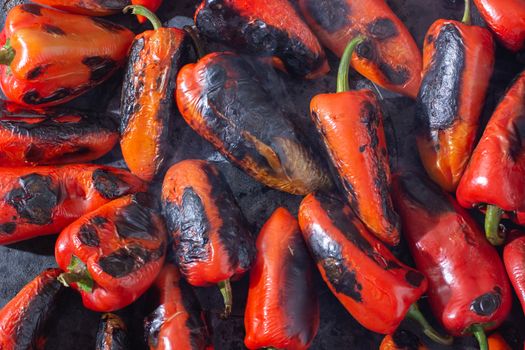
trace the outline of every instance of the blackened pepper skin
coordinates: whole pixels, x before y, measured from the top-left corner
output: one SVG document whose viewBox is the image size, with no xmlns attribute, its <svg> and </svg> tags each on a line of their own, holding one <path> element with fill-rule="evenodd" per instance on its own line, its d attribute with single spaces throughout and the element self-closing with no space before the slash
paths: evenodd
<svg viewBox="0 0 525 350">
<path fill-rule="evenodd" d="M 108 313 L 103 315 L 99 324 L 96 341 L 96 350 L 126 350 L 130 349 L 130 344 L 127 333 L 127 328 L 123 320 L 117 315 Z"/>
</svg>

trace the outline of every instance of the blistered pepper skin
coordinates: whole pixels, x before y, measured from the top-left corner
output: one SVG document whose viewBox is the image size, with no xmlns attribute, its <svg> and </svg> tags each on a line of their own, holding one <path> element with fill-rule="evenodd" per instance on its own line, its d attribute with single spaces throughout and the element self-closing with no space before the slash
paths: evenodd
<svg viewBox="0 0 525 350">
<path fill-rule="evenodd" d="M 281 207 L 275 210 L 261 230 L 257 240 L 257 255 L 254 266 L 250 273 L 250 283 L 244 319 L 246 332 L 245 343 L 248 349 L 272 348 L 279 349 L 304 350 L 308 349 L 317 332 L 319 325 L 319 307 L 312 275 L 313 264 L 301 234 L 297 220 L 293 217 L 287 209 Z"/>
<path fill-rule="evenodd" d="M 489 330 L 497 328 L 509 313 L 512 302 L 510 287 L 504 267 L 496 250 L 489 243 L 475 221 L 469 215 L 453 198 L 419 173 L 407 172 L 394 175 L 394 200 L 402 221 L 407 242 L 418 269 L 425 274 L 429 282 L 428 295 L 430 304 L 436 317 L 448 332 L 456 336 L 466 335 L 473 325 L 481 325 L 484 329 Z"/>
<path fill-rule="evenodd" d="M 24 4 L 15 7 L 8 13 L 3 33 L 0 37 L 0 46 L 4 46 L 0 53 L 0 87 L 9 100 L 30 107 L 46 107 L 61 104 L 69 101 L 103 82 L 125 63 L 134 34 L 126 28 L 100 18 L 70 14 L 33 4 Z M 5 53 L 14 51 L 14 56 L 7 58 Z M 7 52 L 5 47 L 11 47 Z"/>
<path fill-rule="evenodd" d="M 480 121 L 479 120 L 484 103 L 495 60 L 494 55 L 495 50 L 492 35 L 488 29 L 476 26 L 472 26 L 456 21 L 440 19 L 433 23 L 426 35 L 424 43 L 423 70 L 423 78 L 416 105 L 416 117 L 418 124 L 417 144 L 421 160 L 429 176 L 445 190 L 451 192 L 455 191 L 473 150 Z"/>
<path fill-rule="evenodd" d="M 62 271 L 58 269 L 49 269 L 44 271 L 29 283 L 11 300 L 0 310 L 0 344 L 2 350 L 35 349 L 41 344 L 38 339 L 41 328 L 52 311 L 59 295 L 62 289 L 62 285 L 58 282 L 57 278 Z"/>
<path fill-rule="evenodd" d="M 145 190 L 145 185 L 137 178 L 125 170 L 106 166 L 82 164 L 78 165 L 26 167 L 0 168 L 0 244 L 8 244 L 38 236 L 58 233 L 68 225 L 83 215 L 121 196 Z"/>
<path fill-rule="evenodd" d="M 9 102 L 0 100 L 0 164 L 11 167 L 16 166 L 61 164 L 87 162 L 97 159 L 109 152 L 118 141 L 119 135 L 117 127 L 114 121 L 106 115 L 90 114 L 59 109 L 36 111 L 32 111 Z"/>
<path fill-rule="evenodd" d="M 92 16 L 105 16 L 121 12 L 125 7 L 133 4 L 144 6 L 154 13 L 160 6 L 163 0 L 35 0 L 34 3 L 46 5 L 64 11 L 77 14 Z"/>
<path fill-rule="evenodd" d="M 230 189 L 225 180 L 216 167 L 205 161 L 197 160 L 186 160 L 173 165 L 167 172 L 163 183 L 161 201 L 168 228 L 169 233 L 172 238 L 176 262 L 186 280 L 193 286 L 206 286 L 213 285 L 228 279 L 239 277 L 251 268 L 255 257 L 255 241 L 248 229 L 246 220 L 236 202 Z"/>
<path fill-rule="evenodd" d="M 195 23 L 201 33 L 215 41 L 220 41 L 233 48 L 247 53 L 268 56 L 276 56 L 283 64 L 287 71 L 294 75 L 312 79 L 325 75 L 330 70 L 323 49 L 315 36 L 297 13 L 292 5 L 287 0 L 275 0 L 271 1 L 261 0 L 203 0 L 195 14 Z"/>
<path fill-rule="evenodd" d="M 504 249 L 504 253 L 503 257 L 508 276 L 520 301 L 522 308 L 525 313 L 525 236 L 516 239 L 506 245 Z"/>
<path fill-rule="evenodd" d="M 176 99 L 179 110 L 186 121 L 198 134 L 210 142 L 228 159 L 257 180 L 270 187 L 294 194 L 305 195 L 317 189 L 329 186 L 330 180 L 311 149 L 302 143 L 303 137 L 291 121 L 293 112 L 286 112 L 276 99 L 286 94 L 280 80 L 268 78 L 272 73 L 263 65 L 232 53 L 210 53 L 197 63 L 187 65 L 181 69 L 177 79 Z"/>
<path fill-rule="evenodd" d="M 145 319 L 145 328 L 148 345 L 150 350 L 213 350 L 213 346 L 210 345 L 210 336 L 206 326 L 201 308 L 197 299 L 192 289 L 181 277 L 180 273 L 176 267 L 172 264 L 168 264 L 163 267 L 152 289 L 159 298 L 158 303 L 158 307 Z"/>
<path fill-rule="evenodd" d="M 352 316 L 364 327 L 377 333 L 390 334 L 394 332 L 405 317 L 410 308 L 427 289 L 427 280 L 421 273 L 403 264 L 377 239 L 369 232 L 353 212 L 350 207 L 334 197 L 315 193 L 304 197 L 299 210 L 299 222 L 304 238 L 321 274 L 331 291 Z"/>
<path fill-rule="evenodd" d="M 130 348 L 130 344 L 127 333 L 127 328 L 123 320 L 117 315 L 108 313 L 103 315 L 99 324 L 96 341 L 96 350 L 127 350 Z"/>
<path fill-rule="evenodd" d="M 92 291 L 86 291 L 74 282 L 68 284 L 80 293 L 84 306 L 91 310 L 101 312 L 111 312 L 122 308 L 132 303 L 152 285 L 163 266 L 167 244 L 167 235 L 164 221 L 160 214 L 150 207 L 144 194 L 140 193 L 116 199 L 81 217 L 62 231 L 57 240 L 55 248 L 55 257 L 58 264 L 64 271 L 72 272 L 70 268 L 74 256 L 85 265 L 85 272 L 93 282 Z"/>
<path fill-rule="evenodd" d="M 379 104 L 373 92 L 365 90 L 343 92 L 332 94 L 323 94 L 315 96 L 312 100 L 310 105 L 311 115 L 323 139 L 324 143 L 334 165 L 337 170 L 348 201 L 356 213 L 372 232 L 385 243 L 396 246 L 399 242 L 399 217 L 393 209 L 392 201 L 390 196 L 391 178 L 381 111 Z"/>
<path fill-rule="evenodd" d="M 339 57 L 341 57 L 348 42 L 354 37 L 360 34 L 369 38 L 358 47 L 352 58 L 352 66 L 361 74 L 375 83 L 389 90 L 414 98 L 416 97 L 420 86 L 422 61 L 421 54 L 412 36 L 401 20 L 397 17 L 384 0 L 330 0 L 326 1 L 310 0 L 298 0 L 299 6 L 307 22 L 322 43 Z"/>
</svg>

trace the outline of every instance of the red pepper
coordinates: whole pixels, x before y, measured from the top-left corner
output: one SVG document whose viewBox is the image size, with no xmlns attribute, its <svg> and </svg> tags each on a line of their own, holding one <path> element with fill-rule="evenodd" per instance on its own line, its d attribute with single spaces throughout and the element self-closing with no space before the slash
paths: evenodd
<svg viewBox="0 0 525 350">
<path fill-rule="evenodd" d="M 429 176 L 444 189 L 450 192 L 455 190 L 466 167 L 474 147 L 481 113 L 494 65 L 494 43 L 490 31 L 485 28 L 470 25 L 470 0 L 465 0 L 466 4 L 463 22 L 439 19 L 429 28 L 424 42 L 423 79 L 417 100 L 416 113 L 418 124 L 417 144 L 422 162 Z"/>
<path fill-rule="evenodd" d="M 58 264 L 65 272 L 58 278 L 64 285 L 70 286 L 79 292 L 85 307 L 94 311 L 108 312 L 120 309 L 132 303 L 146 291 L 155 280 L 164 263 L 167 241 L 165 225 L 161 216 L 152 209 L 142 193 L 117 199 L 85 215 L 64 229 L 57 239 L 55 250 L 55 257 Z"/>
<path fill-rule="evenodd" d="M 430 304 L 435 315 L 441 322 L 446 330 L 456 336 L 473 334 L 478 338 L 482 350 L 487 350 L 485 331 L 497 328 L 507 316 L 511 308 L 512 298 L 510 287 L 503 264 L 496 250 L 487 241 L 475 222 L 461 206 L 450 196 L 420 174 L 408 171 L 394 176 L 394 197 L 402 222 L 407 242 L 418 269 L 425 274 L 429 282 L 428 295 Z"/>
<path fill-rule="evenodd" d="M 513 212 L 525 210 L 525 179 L 523 175 L 525 171 L 525 146 L 522 142 L 522 138 L 525 133 L 525 72 L 522 72 L 512 85 L 494 112 L 474 152 L 457 189 L 457 199 L 462 206 L 469 208 L 480 205 L 487 205 L 485 227 L 487 237 L 492 244 L 498 245 L 503 244 L 504 237 L 498 228 L 500 219 L 504 211 Z"/>
<path fill-rule="evenodd" d="M 245 344 L 248 349 L 255 349 L 266 348 L 304 350 L 308 349 L 317 332 L 319 325 L 319 307 L 312 276 L 313 265 L 296 220 L 287 209 L 281 207 L 277 209 L 263 226 L 257 240 L 257 255 L 254 266 L 250 273 L 250 283 L 244 319 L 246 331 Z"/>
<path fill-rule="evenodd" d="M 0 310 L 0 349 L 5 350 L 30 349 L 37 349 L 41 342 L 38 337 L 42 327 L 53 309 L 60 291 L 63 289 L 57 278 L 62 271 L 58 269 L 49 269 L 44 271 L 29 283 L 10 301 Z"/>
<path fill-rule="evenodd" d="M 525 313 L 525 236 L 522 236 L 507 244 L 504 249 L 504 253 L 503 257 L 508 276 L 521 303 L 522 308 Z"/>
<path fill-rule="evenodd" d="M 398 329 L 391 335 L 386 335 L 383 339 L 380 345 L 379 350 L 429 350 L 425 345 L 421 343 L 418 337 L 412 333 L 406 330 Z"/>
<path fill-rule="evenodd" d="M 121 169 L 96 165 L 69 165 L 65 166 L 0 168 L 0 244 L 8 244 L 38 236 L 58 233 L 69 224 L 83 215 L 96 209 L 112 200 L 124 195 L 147 189 L 142 182 L 127 171 Z"/>
<path fill-rule="evenodd" d="M 342 57 L 339 69 L 336 94 L 321 94 L 314 97 L 311 102 L 310 107 L 312 117 L 322 137 L 326 148 L 339 175 L 349 203 L 360 218 L 374 234 L 383 241 L 391 245 L 397 245 L 399 241 L 399 218 L 393 209 L 392 201 L 389 192 L 391 184 L 391 177 L 382 118 L 381 109 L 374 93 L 368 90 L 349 91 L 348 80 L 348 67 L 350 59 L 355 48 L 366 39 L 362 37 L 357 37 L 350 42 Z"/>
<path fill-rule="evenodd" d="M 70 14 L 33 4 L 24 4 L 15 7 L 8 13 L 0 43 L 0 77 L 0 88 L 9 99 L 24 106 L 41 107 L 56 105 L 69 101 L 104 81 L 125 63 L 134 34 L 126 28 L 103 19 Z"/>
<path fill-rule="evenodd" d="M 129 350 L 130 345 L 127 333 L 127 328 L 123 320 L 118 315 L 107 313 L 102 316 L 97 334 L 96 343 L 96 350 Z"/>
</svg>

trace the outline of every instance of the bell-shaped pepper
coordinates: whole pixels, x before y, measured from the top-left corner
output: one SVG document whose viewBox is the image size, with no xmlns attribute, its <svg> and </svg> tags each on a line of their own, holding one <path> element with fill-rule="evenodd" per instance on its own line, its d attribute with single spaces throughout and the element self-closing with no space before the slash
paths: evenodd
<svg viewBox="0 0 525 350">
<path fill-rule="evenodd" d="M 380 106 L 373 92 L 369 90 L 349 91 L 348 80 L 348 65 L 354 49 L 366 39 L 358 36 L 349 43 L 340 63 L 337 86 L 337 94 L 321 94 L 314 97 L 310 105 L 311 115 L 323 140 L 332 162 L 337 170 L 348 201 L 357 215 L 378 238 L 391 245 L 397 245 L 399 241 L 399 217 L 393 209 L 392 201 L 390 196 L 391 178 L 385 137 Z"/>
<path fill-rule="evenodd" d="M 416 115 L 418 126 L 417 143 L 421 160 L 429 176 L 444 189 L 450 192 L 455 190 L 466 167 L 474 147 L 481 113 L 495 61 L 494 54 L 495 50 L 492 35 L 488 29 L 470 25 L 470 0 L 465 0 L 466 4 L 463 22 L 440 19 L 433 23 L 426 35 L 424 43 L 423 72 L 423 79 L 417 100 Z"/>
<path fill-rule="evenodd" d="M 96 350 L 127 350 L 130 348 L 130 344 L 127 333 L 127 328 L 123 320 L 117 315 L 108 313 L 103 315 L 99 324 L 96 341 Z"/>
<path fill-rule="evenodd" d="M 64 285 L 70 286 L 79 292 L 85 307 L 94 311 L 108 312 L 120 309 L 132 303 L 146 291 L 155 280 L 164 263 L 167 241 L 165 224 L 160 214 L 151 208 L 145 194 L 134 194 L 117 199 L 83 216 L 63 230 L 56 241 L 55 257 L 58 264 L 65 272 L 58 278 Z"/>
<path fill-rule="evenodd" d="M 508 276 L 520 301 L 522 308 L 525 313 L 525 236 L 520 237 L 505 245 L 503 257 Z"/>
<path fill-rule="evenodd" d="M 263 348 L 304 350 L 308 349 L 317 332 L 319 325 L 319 307 L 312 275 L 313 264 L 304 241 L 297 221 L 286 208 L 277 208 L 263 227 L 257 239 L 257 255 L 254 266 L 250 272 L 250 283 L 244 319 L 246 331 L 245 344 L 248 349 L 258 349 Z"/>
<path fill-rule="evenodd" d="M 386 335 L 383 339 L 380 345 L 379 350 L 429 350 L 424 344 L 423 345 L 417 336 L 409 331 L 401 329 L 397 329 L 394 333 L 390 335 Z"/>
<path fill-rule="evenodd" d="M 134 34 L 126 28 L 103 19 L 66 13 L 34 4 L 24 4 L 15 7 L 8 13 L 0 44 L 0 88 L 9 99 L 24 106 L 35 107 L 43 107 L 61 104 L 71 100 L 104 81 L 126 62 L 128 50 L 133 40 Z"/>
</svg>

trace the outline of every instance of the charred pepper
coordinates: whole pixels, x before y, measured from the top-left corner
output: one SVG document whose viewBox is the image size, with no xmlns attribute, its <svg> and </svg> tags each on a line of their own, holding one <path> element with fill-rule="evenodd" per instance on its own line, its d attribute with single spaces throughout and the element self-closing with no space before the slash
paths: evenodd
<svg viewBox="0 0 525 350">
<path fill-rule="evenodd" d="M 429 350 L 424 344 L 423 345 L 417 336 L 410 332 L 406 330 L 398 329 L 394 333 L 390 335 L 386 335 L 383 339 L 380 345 L 379 350 Z"/>
<path fill-rule="evenodd" d="M 130 346 L 127 333 L 127 328 L 123 320 L 115 314 L 107 313 L 102 316 L 97 334 L 96 343 L 96 350 L 128 350 Z"/>
<path fill-rule="evenodd" d="M 504 249 L 504 262 L 508 275 L 521 304 L 522 308 L 525 313 L 525 236 L 522 236 L 507 244 Z"/>
</svg>

